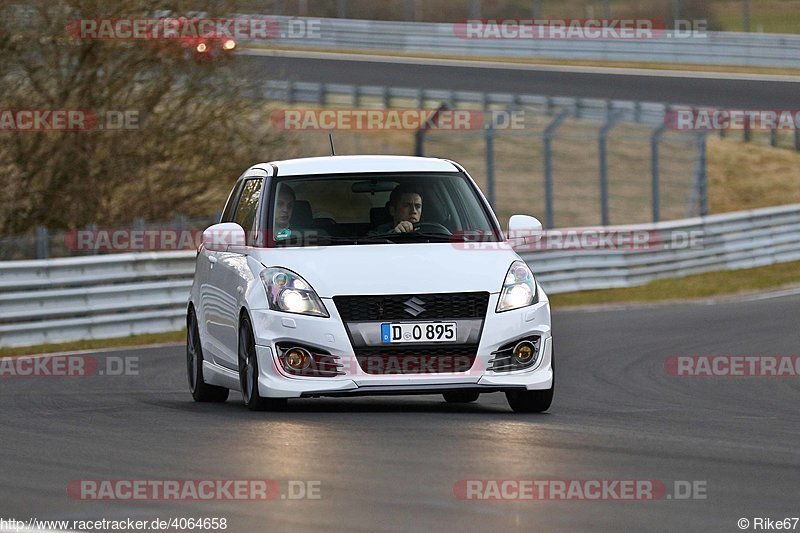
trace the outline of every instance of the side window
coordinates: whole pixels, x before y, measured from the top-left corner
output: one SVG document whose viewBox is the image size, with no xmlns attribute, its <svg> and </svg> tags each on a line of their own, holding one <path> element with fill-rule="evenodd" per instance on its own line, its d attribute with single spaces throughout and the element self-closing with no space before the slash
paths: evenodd
<svg viewBox="0 0 800 533">
<path fill-rule="evenodd" d="M 221 223 L 230 222 L 234 222 L 233 214 L 234 216 L 234 210 L 237 204 L 240 194 L 243 182 L 239 180 L 236 185 L 232 191 L 224 208 L 220 221 Z"/>
<path fill-rule="evenodd" d="M 252 233 L 262 186 L 262 179 L 250 179 L 245 180 L 240 199 L 236 208 L 233 221 L 243 227 L 248 235 Z"/>
</svg>

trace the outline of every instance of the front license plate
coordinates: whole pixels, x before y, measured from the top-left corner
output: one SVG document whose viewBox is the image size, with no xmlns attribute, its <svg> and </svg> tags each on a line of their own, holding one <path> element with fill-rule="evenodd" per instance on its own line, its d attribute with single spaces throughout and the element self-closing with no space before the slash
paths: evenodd
<svg viewBox="0 0 800 533">
<path fill-rule="evenodd" d="M 442 322 L 430 323 L 426 322 L 424 323 L 385 323 L 381 324 L 381 335 L 382 343 L 404 343 L 427 342 L 457 342 L 457 324 L 454 322 Z"/>
</svg>

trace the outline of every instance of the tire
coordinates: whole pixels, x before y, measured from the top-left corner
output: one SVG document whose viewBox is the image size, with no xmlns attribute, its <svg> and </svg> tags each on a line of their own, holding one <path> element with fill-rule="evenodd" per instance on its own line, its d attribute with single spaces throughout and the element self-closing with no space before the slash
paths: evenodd
<svg viewBox="0 0 800 533">
<path fill-rule="evenodd" d="M 287 398 L 265 398 L 260 396 L 258 388 L 258 380 L 259 370 L 254 338 L 250 321 L 244 316 L 240 324 L 238 357 L 239 363 L 239 373 L 242 396 L 245 405 L 252 411 L 276 411 L 285 409 L 287 405 Z"/>
<path fill-rule="evenodd" d="M 555 367 L 554 350 L 551 350 L 551 365 L 553 372 L 553 383 L 549 389 L 541 390 L 519 391 L 509 391 L 505 393 L 508 403 L 513 411 L 519 413 L 540 413 L 548 410 L 551 405 L 554 394 L 555 378 Z"/>
<path fill-rule="evenodd" d="M 452 391 L 443 393 L 444 400 L 448 403 L 468 403 L 476 401 L 479 397 L 480 393 L 476 391 Z"/>
<path fill-rule="evenodd" d="M 546 411 L 550 407 L 553 396 L 553 386 L 549 389 L 543 390 L 519 391 L 510 391 L 506 392 L 506 398 L 512 410 L 518 413 L 538 413 Z"/>
<path fill-rule="evenodd" d="M 196 402 L 225 402 L 230 394 L 227 388 L 206 384 L 204 380 L 203 371 L 203 357 L 198 326 L 194 309 L 190 307 L 187 317 L 187 340 L 186 344 L 187 372 L 190 392 Z"/>
</svg>

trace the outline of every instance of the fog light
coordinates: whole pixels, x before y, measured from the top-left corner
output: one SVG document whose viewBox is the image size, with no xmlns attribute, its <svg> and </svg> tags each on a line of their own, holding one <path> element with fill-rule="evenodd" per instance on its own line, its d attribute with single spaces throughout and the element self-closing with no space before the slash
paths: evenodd
<svg viewBox="0 0 800 533">
<path fill-rule="evenodd" d="M 530 341 L 522 341 L 515 346 L 513 350 L 513 357 L 516 364 L 524 366 L 533 361 L 533 359 L 536 353 L 535 347 Z"/>
<path fill-rule="evenodd" d="M 207 45 L 204 43 L 199 43 L 196 47 L 196 51 L 200 53 L 203 53 L 207 51 Z"/>
<path fill-rule="evenodd" d="M 292 348 L 284 355 L 284 360 L 287 366 L 293 370 L 303 370 L 309 367 L 311 362 L 311 354 L 302 348 Z"/>
<path fill-rule="evenodd" d="M 229 39 L 224 42 L 223 47 L 226 50 L 233 50 L 236 46 L 236 44 L 234 40 Z"/>
</svg>

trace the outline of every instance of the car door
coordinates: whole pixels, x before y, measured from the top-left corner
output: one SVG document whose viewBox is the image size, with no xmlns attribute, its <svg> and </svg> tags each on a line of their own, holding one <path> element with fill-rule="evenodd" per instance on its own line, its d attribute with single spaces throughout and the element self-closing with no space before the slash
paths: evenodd
<svg viewBox="0 0 800 533">
<path fill-rule="evenodd" d="M 214 273 L 211 277 L 219 295 L 217 299 L 218 312 L 213 325 L 215 329 L 214 336 L 217 342 L 216 363 L 232 369 L 238 369 L 238 337 L 239 313 L 246 288 L 252 276 L 248 263 L 247 247 L 235 247 L 231 250 L 216 252 L 216 262 L 213 266 Z M 232 221 L 242 226 L 246 233 L 248 246 L 252 246 L 256 224 L 257 214 L 264 182 L 262 177 L 245 177 L 237 206 L 234 212 Z"/>
<path fill-rule="evenodd" d="M 220 365 L 222 349 L 221 340 L 222 336 L 223 310 L 226 294 L 222 291 L 220 269 L 216 268 L 221 254 L 202 246 L 198 254 L 196 269 L 196 277 L 199 300 L 197 308 L 197 316 L 205 358 Z M 236 182 L 229 197 L 219 222 L 232 222 L 236 208 L 240 198 L 244 182 L 243 175 Z"/>
</svg>

